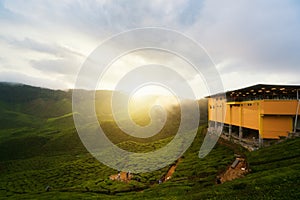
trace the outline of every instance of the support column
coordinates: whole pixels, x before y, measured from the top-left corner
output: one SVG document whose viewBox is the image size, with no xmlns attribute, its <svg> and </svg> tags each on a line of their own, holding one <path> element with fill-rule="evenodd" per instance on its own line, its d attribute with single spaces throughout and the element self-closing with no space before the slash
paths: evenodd
<svg viewBox="0 0 300 200">
<path fill-rule="evenodd" d="M 229 111 L 229 140 L 232 141 L 232 105 L 230 105 L 229 108 L 230 108 Z"/>
<path fill-rule="evenodd" d="M 232 126 L 233 125 L 229 124 L 229 140 L 231 140 L 232 136 Z"/>
<path fill-rule="evenodd" d="M 263 137 L 262 139 L 261 134 L 259 134 L 259 148 L 263 147 Z"/>
<path fill-rule="evenodd" d="M 299 112 L 300 102 L 299 95 L 298 91 L 300 90 L 297 90 L 297 102 L 298 102 L 295 116 L 294 128 L 293 132 L 296 133 L 297 129 L 298 116 Z"/>
<path fill-rule="evenodd" d="M 241 125 L 239 128 L 239 141 L 241 141 L 243 137 L 243 131 Z"/>
<path fill-rule="evenodd" d="M 243 137 L 243 132 L 242 128 L 243 122 L 243 105 L 241 102 L 240 107 L 240 119 L 239 134 L 239 139 L 240 143 Z"/>
<path fill-rule="evenodd" d="M 259 140 L 258 138 L 259 142 L 258 140 L 259 144 L 259 148 L 263 147 L 263 129 L 264 131 L 263 126 L 263 115 L 261 111 L 262 110 L 261 107 L 262 101 L 259 101 L 259 106 L 258 104 L 259 108 L 258 116 L 259 120 Z"/>
</svg>

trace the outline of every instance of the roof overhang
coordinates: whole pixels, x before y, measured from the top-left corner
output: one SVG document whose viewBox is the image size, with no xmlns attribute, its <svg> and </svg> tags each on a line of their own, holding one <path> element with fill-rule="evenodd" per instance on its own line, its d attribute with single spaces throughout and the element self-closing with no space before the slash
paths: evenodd
<svg viewBox="0 0 300 200">
<path fill-rule="evenodd" d="M 242 101 L 249 100 L 257 98 L 264 99 L 281 98 L 283 97 L 292 99 L 296 99 L 297 95 L 297 90 L 299 90 L 299 96 L 300 94 L 300 85 L 276 85 L 260 84 L 259 84 L 251 86 L 235 90 L 227 91 L 226 94 L 227 101 Z M 224 96 L 224 93 L 219 93 L 209 96 L 205 97 L 208 98 L 212 98 L 222 96 Z"/>
</svg>

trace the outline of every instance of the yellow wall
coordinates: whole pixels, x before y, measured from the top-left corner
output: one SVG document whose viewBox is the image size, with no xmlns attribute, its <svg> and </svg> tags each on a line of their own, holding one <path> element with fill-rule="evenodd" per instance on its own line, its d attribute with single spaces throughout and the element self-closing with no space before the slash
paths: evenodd
<svg viewBox="0 0 300 200">
<path fill-rule="evenodd" d="M 214 98 L 210 98 L 208 101 L 208 112 L 209 120 L 213 121 L 224 122 L 226 113 L 226 101 L 222 100 L 217 100 Z"/>
<path fill-rule="evenodd" d="M 278 139 L 280 135 L 281 136 L 287 136 L 289 131 L 291 131 L 293 127 L 292 116 L 264 116 L 263 119 L 263 138 L 274 138 Z"/>
<path fill-rule="evenodd" d="M 297 100 L 263 100 L 262 103 L 262 114 L 267 114 L 284 115 L 295 115 L 297 106 Z"/>
<path fill-rule="evenodd" d="M 208 119 L 211 121 L 215 121 L 242 127 L 258 130 L 262 138 L 277 138 L 280 136 L 287 136 L 288 132 L 292 131 L 293 127 L 293 117 L 296 113 L 297 101 L 295 100 L 262 100 L 239 102 L 228 102 L 224 99 L 209 98 L 208 103 Z"/>
<path fill-rule="evenodd" d="M 259 128 L 259 111 L 258 104 L 260 103 L 245 103 L 244 105 L 243 103 L 243 108 L 242 112 L 243 120 L 242 126 L 247 128 L 254 129 L 258 130 Z"/>
<path fill-rule="evenodd" d="M 222 122 L 227 124 L 231 124 L 236 126 L 240 126 L 240 125 L 245 127 L 259 130 L 258 111 L 259 113 L 258 104 L 258 103 L 249 102 L 235 103 L 228 103 L 227 104 L 225 100 L 216 100 L 212 98 L 210 98 L 208 102 L 208 117 L 210 121 L 215 121 Z"/>
<path fill-rule="evenodd" d="M 231 119 L 231 124 L 236 126 L 240 126 L 241 121 L 240 120 L 240 106 L 238 105 L 231 105 Z M 224 122 L 226 123 L 230 123 L 230 122 Z M 228 114 L 230 114 L 229 112 Z"/>
</svg>

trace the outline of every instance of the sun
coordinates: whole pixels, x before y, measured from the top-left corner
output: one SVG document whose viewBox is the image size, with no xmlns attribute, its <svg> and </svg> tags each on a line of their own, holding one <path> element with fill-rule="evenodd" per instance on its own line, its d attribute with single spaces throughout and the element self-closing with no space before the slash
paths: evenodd
<svg viewBox="0 0 300 200">
<path fill-rule="evenodd" d="M 173 96 L 172 92 L 171 92 L 167 89 L 164 87 L 160 85 L 156 85 L 153 84 L 149 85 L 145 85 L 140 87 L 133 92 L 132 98 L 139 98 L 147 96 Z"/>
<path fill-rule="evenodd" d="M 171 105 L 178 104 L 178 100 L 174 93 L 167 88 L 161 85 L 153 84 L 149 85 L 145 85 L 135 90 L 132 94 L 130 100 L 135 106 L 146 104 L 152 104 L 151 106 L 157 105 L 165 107 Z"/>
</svg>

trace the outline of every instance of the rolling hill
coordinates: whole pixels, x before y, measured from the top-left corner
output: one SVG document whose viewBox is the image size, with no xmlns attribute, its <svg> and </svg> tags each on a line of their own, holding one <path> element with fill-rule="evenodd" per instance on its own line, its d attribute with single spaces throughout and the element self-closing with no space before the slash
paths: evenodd
<svg viewBox="0 0 300 200">
<path fill-rule="evenodd" d="M 287 140 L 278 144 L 252 152 L 248 152 L 238 145 L 222 140 L 218 143 L 207 157 L 201 159 L 197 156 L 206 131 L 206 114 L 201 116 L 198 133 L 193 143 L 177 164 L 176 170 L 169 181 L 158 185 L 158 180 L 165 176 L 170 166 L 161 169 L 150 173 L 133 174 L 133 179 L 128 183 L 110 180 L 109 176 L 118 172 L 99 162 L 89 154 L 80 141 L 73 123 L 72 102 L 72 91 L 58 91 L 18 84 L 0 83 L 0 198 L 17 199 L 169 199 L 298 199 L 300 195 L 300 190 L 297 186 L 300 182 L 300 139 Z M 96 104 L 100 106 L 98 113 L 101 119 L 105 115 L 104 120 L 98 120 L 108 130 L 107 134 L 110 139 L 121 148 L 135 152 L 147 152 L 164 146 L 172 139 L 178 120 L 178 112 L 170 112 L 169 118 L 165 127 L 161 132 L 149 140 L 136 139 L 122 132 L 111 119 L 111 110 L 107 105 L 111 98 L 111 91 L 97 91 L 98 100 Z M 241 154 L 247 159 L 251 172 L 242 178 L 220 184 L 215 184 L 216 177 L 227 169 L 235 158 L 234 154 Z M 199 101 L 201 113 L 206 113 L 206 101 Z M 140 123 L 147 122 L 147 115 L 138 115 L 137 120 L 144 118 Z M 44 191 L 47 186 L 51 187 L 49 191 Z"/>
</svg>

